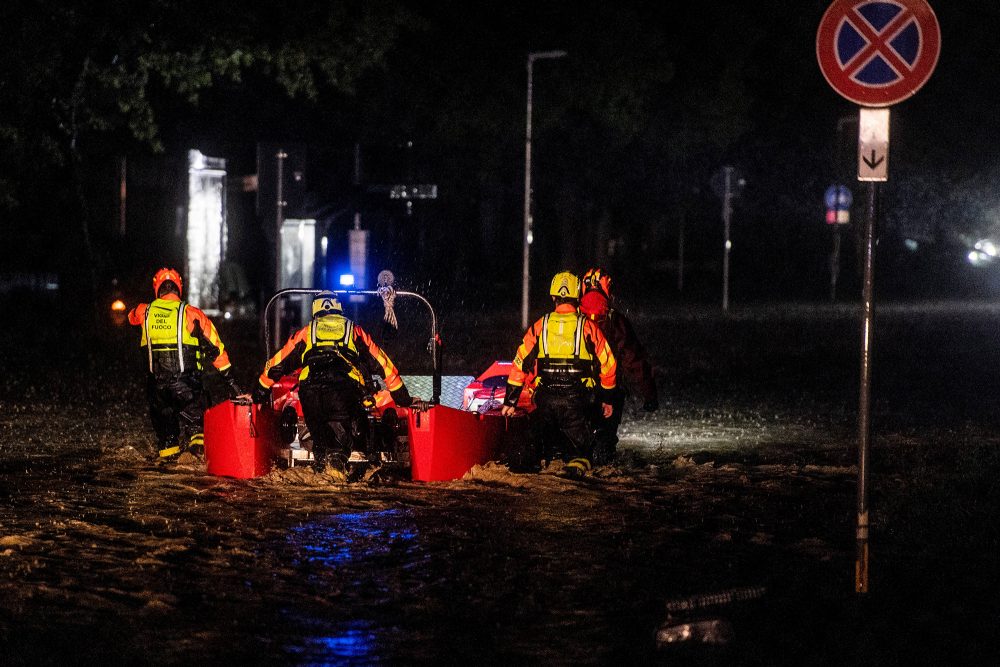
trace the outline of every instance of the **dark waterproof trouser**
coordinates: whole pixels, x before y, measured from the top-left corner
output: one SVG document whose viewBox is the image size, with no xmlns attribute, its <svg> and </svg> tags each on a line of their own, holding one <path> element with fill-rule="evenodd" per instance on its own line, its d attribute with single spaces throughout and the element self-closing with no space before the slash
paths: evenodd
<svg viewBox="0 0 1000 667">
<path fill-rule="evenodd" d="M 591 418 L 593 400 L 592 393 L 583 387 L 553 388 L 542 385 L 537 389 L 534 398 L 537 408 L 530 414 L 530 431 L 534 450 L 542 459 L 551 460 L 558 458 L 567 461 L 573 458 L 580 457 L 591 459 L 593 455 L 594 441 Z"/>
<path fill-rule="evenodd" d="M 186 375 L 164 378 L 157 378 L 151 375 L 147 382 L 147 396 L 151 420 L 161 449 L 179 444 L 179 440 L 182 428 L 193 434 L 200 434 L 203 430 L 203 418 L 205 406 L 202 384 L 200 378 L 192 375 Z"/>
<path fill-rule="evenodd" d="M 346 458 L 352 450 L 364 451 L 367 438 L 368 424 L 367 414 L 362 405 L 362 388 L 351 380 L 347 379 L 342 382 L 321 384 L 305 382 L 300 385 L 299 394 L 305 421 L 313 441 L 313 454 L 317 466 L 322 466 L 330 454 L 341 454 Z"/>
<path fill-rule="evenodd" d="M 616 452 L 616 447 L 619 440 L 617 433 L 621 422 L 625 399 L 625 391 L 619 387 L 610 391 L 609 401 L 613 409 L 611 418 L 603 418 L 600 401 L 596 403 L 592 413 L 595 442 L 594 449 L 594 464 L 599 465 L 609 463 L 613 458 Z"/>
</svg>

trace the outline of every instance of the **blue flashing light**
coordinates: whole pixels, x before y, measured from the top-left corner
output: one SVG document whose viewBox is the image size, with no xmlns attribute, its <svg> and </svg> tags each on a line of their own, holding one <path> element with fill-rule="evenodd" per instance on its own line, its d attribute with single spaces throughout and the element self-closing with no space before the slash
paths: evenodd
<svg viewBox="0 0 1000 667">
<path fill-rule="evenodd" d="M 355 278 L 353 274 L 341 274 L 339 277 L 339 282 L 340 286 L 345 287 L 350 287 L 354 286 L 355 282 Z"/>
</svg>

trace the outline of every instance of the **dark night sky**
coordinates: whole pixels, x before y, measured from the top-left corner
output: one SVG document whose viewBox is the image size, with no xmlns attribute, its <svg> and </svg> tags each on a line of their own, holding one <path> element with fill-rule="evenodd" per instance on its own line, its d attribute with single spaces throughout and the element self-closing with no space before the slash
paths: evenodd
<svg viewBox="0 0 1000 667">
<path fill-rule="evenodd" d="M 736 214 L 737 266 L 755 282 L 747 297 L 816 296 L 822 293 L 829 235 L 822 223 L 822 192 L 837 175 L 852 177 L 853 137 L 840 137 L 843 163 L 836 165 L 838 119 L 857 109 L 827 86 L 815 59 L 816 30 L 829 2 L 812 0 L 794 5 L 773 0 L 753 3 L 445 2 L 409 6 L 409 19 L 380 66 L 362 77 L 351 94 L 327 90 L 315 101 L 288 99 L 268 77 L 250 71 L 238 83 L 221 83 L 194 108 L 167 95 L 157 101 L 167 158 L 191 146 L 229 158 L 232 172 L 251 173 L 258 140 L 296 140 L 309 144 L 310 186 L 316 206 L 332 208 L 358 204 L 350 185 L 353 144 L 363 144 L 367 182 L 410 177 L 439 183 L 443 198 L 425 209 L 420 221 L 429 246 L 449 250 L 456 237 L 479 239 L 483 248 L 458 254 L 459 274 L 480 270 L 504 277 L 518 257 L 523 157 L 525 54 L 532 50 L 566 49 L 567 59 L 539 63 L 536 69 L 536 216 L 540 272 L 566 262 L 589 263 L 612 231 L 623 236 L 623 277 L 638 283 L 650 271 L 667 281 L 681 218 L 693 229 L 687 252 L 712 275 L 719 207 L 708 187 L 709 176 L 724 164 L 737 164 L 749 182 Z M 893 108 L 889 182 L 882 191 L 886 234 L 937 242 L 963 232 L 987 233 L 1000 202 L 991 194 L 997 159 L 994 144 L 998 87 L 994 82 L 1000 8 L 964 2 L 935 2 L 942 33 L 942 52 L 935 74 L 917 95 Z M 151 232 L 115 241 L 102 221 L 115 204 L 100 182 L 92 193 L 96 242 L 118 256 L 163 235 Z M 142 183 L 157 180 L 137 173 L 133 216 L 144 216 L 169 237 L 172 212 L 161 194 L 142 202 Z M 393 236 L 390 256 L 413 255 L 396 210 L 382 206 L 371 219 L 385 218 Z M 20 209 L 0 211 L 8 237 L 19 237 L 14 224 L 32 205 L 26 197 Z M 85 139 L 98 164 L 116 151 L 97 133 Z M 148 150 L 133 144 L 134 165 L 148 164 Z M 261 234 L 249 233 L 248 253 L 260 253 Z M 435 264 L 440 253 L 429 252 L 422 260 Z M 16 54 L 8 54 L 7 67 L 17 66 Z"/>
</svg>

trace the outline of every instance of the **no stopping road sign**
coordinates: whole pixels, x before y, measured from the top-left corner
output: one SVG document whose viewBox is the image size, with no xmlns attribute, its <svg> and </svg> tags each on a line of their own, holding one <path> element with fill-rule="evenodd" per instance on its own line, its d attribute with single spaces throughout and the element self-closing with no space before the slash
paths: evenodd
<svg viewBox="0 0 1000 667">
<path fill-rule="evenodd" d="M 816 50 L 821 71 L 830 85 L 844 97 L 863 106 L 874 107 L 890 106 L 911 96 L 925 84 L 936 66 L 940 52 L 940 30 L 935 14 L 925 0 L 835 0 L 823 16 L 817 33 Z"/>
</svg>

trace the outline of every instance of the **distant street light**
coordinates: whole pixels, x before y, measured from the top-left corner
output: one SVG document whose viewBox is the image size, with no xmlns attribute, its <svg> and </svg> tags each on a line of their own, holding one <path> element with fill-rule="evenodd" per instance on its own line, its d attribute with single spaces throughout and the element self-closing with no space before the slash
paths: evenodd
<svg viewBox="0 0 1000 667">
<path fill-rule="evenodd" d="M 529 249 L 533 239 L 531 205 L 532 192 L 531 181 L 532 135 L 533 64 L 535 60 L 563 58 L 567 55 L 567 51 L 556 50 L 550 51 L 529 53 L 527 60 L 527 98 L 526 121 L 525 154 L 525 183 L 523 233 L 522 309 L 521 327 L 526 330 L 528 326 L 528 311 L 530 274 L 529 261 L 530 253 Z"/>
<path fill-rule="evenodd" d="M 732 201 L 739 196 L 747 182 L 735 167 L 727 165 L 719 169 L 713 176 L 710 184 L 713 190 L 723 200 L 722 217 L 724 224 L 723 275 L 722 308 L 728 312 L 729 304 L 729 258 L 732 245 L 730 235 L 731 229 Z"/>
</svg>

